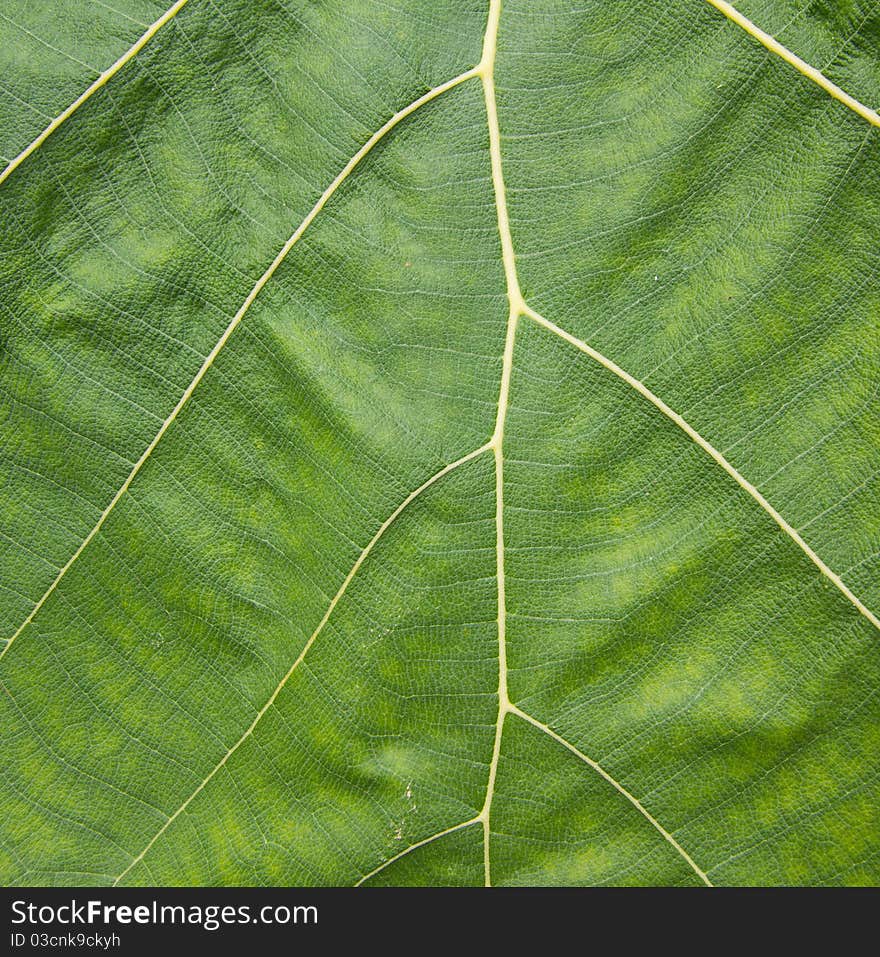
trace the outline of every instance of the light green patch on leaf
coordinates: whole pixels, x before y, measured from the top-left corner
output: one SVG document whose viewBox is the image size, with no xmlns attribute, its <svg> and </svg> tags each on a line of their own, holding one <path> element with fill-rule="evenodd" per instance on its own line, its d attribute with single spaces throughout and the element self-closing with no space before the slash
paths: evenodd
<svg viewBox="0 0 880 957">
<path fill-rule="evenodd" d="M 573 3 L 550 0 L 313 3 L 188 0 L 171 6 L 65 0 L 60 19 L 22 2 L 3 12 L 0 42 L 0 283 L 0 794 L 0 876 L 6 884 L 767 885 L 879 884 L 880 609 L 880 303 L 876 242 L 880 221 L 880 53 L 872 4 L 777 0 Z"/>
</svg>

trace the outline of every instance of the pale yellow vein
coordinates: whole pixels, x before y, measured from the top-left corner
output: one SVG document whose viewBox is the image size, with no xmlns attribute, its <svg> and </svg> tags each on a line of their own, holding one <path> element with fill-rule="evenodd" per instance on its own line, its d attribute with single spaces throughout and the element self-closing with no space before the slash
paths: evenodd
<svg viewBox="0 0 880 957">
<path fill-rule="evenodd" d="M 867 608 L 835 572 L 830 569 L 799 533 L 770 503 L 757 488 L 744 477 L 714 446 L 701 435 L 679 414 L 673 410 L 643 383 L 597 350 L 540 315 L 531 308 L 527 308 L 526 315 L 540 325 L 563 339 L 599 363 L 634 389 L 664 415 L 674 423 L 702 449 L 746 492 L 761 506 L 785 534 L 789 536 L 819 570 L 875 628 L 880 629 L 880 620 L 871 610 Z"/>
<path fill-rule="evenodd" d="M 98 533 L 115 507 L 127 492 L 135 478 L 165 434 L 176 419 L 254 301 L 305 231 L 332 196 L 364 158 L 387 133 L 415 111 L 448 90 L 478 74 L 473 68 L 432 89 L 395 114 L 366 141 L 347 163 L 321 195 L 310 211 L 280 250 L 270 265 L 255 284 L 244 301 L 160 428 L 134 465 L 123 483 L 103 511 L 95 525 L 58 573 L 55 578 L 22 623 L 7 641 L 0 653 L 1 659 L 43 606 L 71 567 Z"/>
<path fill-rule="evenodd" d="M 484 874 L 486 887 L 491 885 L 490 846 L 490 816 L 501 749 L 504 720 L 510 705 L 507 681 L 505 571 L 504 566 L 504 523 L 503 439 L 509 396 L 517 322 L 525 307 L 518 283 L 512 238 L 507 210 L 500 141 L 500 131 L 495 94 L 494 71 L 502 0 L 491 0 L 481 60 L 477 69 L 483 86 L 489 136 L 491 171 L 509 307 L 495 427 L 490 444 L 494 451 L 496 483 L 496 549 L 497 617 L 499 671 L 498 682 L 498 706 L 492 755 L 490 761 L 484 804 L 479 816 L 483 824 Z"/>
<path fill-rule="evenodd" d="M 61 113 L 53 119 L 45 129 L 0 172 L 0 185 L 4 182 L 21 163 L 36 150 L 75 112 L 98 91 L 130 61 L 153 37 L 159 30 L 175 17 L 189 0 L 179 0 L 160 17 L 151 24 L 140 38 L 108 68 L 72 103 Z"/>
<path fill-rule="evenodd" d="M 822 73 L 787 48 L 724 0 L 707 0 L 711 5 L 744 30 L 771 52 L 777 55 L 803 75 L 815 83 L 832 97 L 846 106 L 868 122 L 880 128 L 880 115 L 874 110 L 861 103 L 834 83 Z"/>
<path fill-rule="evenodd" d="M 594 770 L 633 805 L 683 858 L 707 886 L 713 886 L 707 875 L 669 831 L 665 829 L 637 798 L 607 772 L 601 765 L 581 751 L 547 725 L 516 706 L 511 706 L 510 712 L 519 717 L 544 733 L 563 746 Z"/>
<path fill-rule="evenodd" d="M 467 820 L 441 830 L 407 847 L 366 874 L 356 882 L 355 887 L 360 886 L 373 877 L 408 854 L 449 834 L 481 822 L 481 818 L 478 815 Z"/>
<path fill-rule="evenodd" d="M 385 521 L 361 553 L 304 648 L 246 731 L 117 878 L 117 884 L 139 861 L 248 738 L 312 646 L 359 568 L 391 523 L 415 498 L 449 472 L 490 449 L 494 453 L 496 480 L 496 557 L 498 592 L 499 698 L 494 741 L 483 808 L 476 817 L 452 826 L 415 843 L 362 877 L 359 885 L 405 855 L 448 834 L 479 822 L 483 825 L 485 884 L 491 885 L 489 842 L 491 808 L 500 755 L 505 715 L 514 713 L 567 748 L 616 788 L 684 858 L 705 884 L 712 886 L 708 878 L 676 840 L 637 799 L 599 765 L 549 727 L 514 705 L 508 695 L 507 678 L 503 511 L 503 438 L 509 397 L 517 322 L 523 314 L 588 354 L 632 386 L 701 446 L 760 504 L 869 621 L 879 628 L 880 623 L 765 499 L 712 446 L 638 380 L 587 345 L 540 316 L 526 304 L 520 292 L 505 195 L 494 78 L 501 0 L 491 0 L 481 60 L 478 66 L 437 87 L 396 114 L 367 141 L 332 182 L 251 291 L 203 365 L 96 524 L 2 651 L 0 658 L 29 623 L 69 569 L 96 534 L 178 414 L 253 301 L 316 215 L 364 156 L 393 127 L 420 106 L 467 79 L 478 76 L 483 86 L 489 132 L 491 169 L 509 308 L 495 429 L 491 441 L 439 471 L 408 496 Z M 880 126 L 879 117 L 721 0 L 707 0 L 772 51 L 872 124 Z M 77 108 L 129 60 L 188 0 L 180 0 L 121 58 L 0 174 L 0 183 Z"/>
<path fill-rule="evenodd" d="M 251 724 L 201 782 L 159 828 L 143 849 L 114 881 L 114 886 L 118 884 L 132 868 L 138 864 L 170 826 L 226 764 L 232 756 L 251 735 L 264 716 L 272 706 L 287 683 L 302 662 L 329 620 L 335 608 L 366 559 L 388 529 L 408 506 L 424 492 L 448 474 L 487 451 L 491 448 L 486 444 L 472 451 L 438 471 L 405 498 L 380 526 L 360 554 L 329 604 L 323 616 L 295 660 L 276 687 L 269 699 L 256 715 Z"/>
</svg>

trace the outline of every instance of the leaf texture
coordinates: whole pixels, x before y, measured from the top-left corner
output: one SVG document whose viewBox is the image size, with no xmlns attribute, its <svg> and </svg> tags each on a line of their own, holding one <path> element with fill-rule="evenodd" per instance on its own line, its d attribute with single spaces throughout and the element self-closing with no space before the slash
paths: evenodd
<svg viewBox="0 0 880 957">
<path fill-rule="evenodd" d="M 880 650 L 880 348 L 877 238 L 880 221 L 880 52 L 874 4 L 812 5 L 793 0 L 566 3 L 561 0 L 445 0 L 435 3 L 186 0 L 172 7 L 66 2 L 63 24 L 24 4 L 5 15 L 0 51 L 9 78 L 0 107 L 0 282 L 0 708 L 1 876 L 6 884 L 880 884 L 878 785 Z"/>
</svg>

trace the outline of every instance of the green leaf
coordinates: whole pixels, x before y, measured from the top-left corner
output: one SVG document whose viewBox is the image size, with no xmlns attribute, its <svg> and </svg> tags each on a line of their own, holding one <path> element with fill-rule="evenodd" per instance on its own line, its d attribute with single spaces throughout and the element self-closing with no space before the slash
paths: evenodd
<svg viewBox="0 0 880 957">
<path fill-rule="evenodd" d="M 2 100 L 0 394 L 0 794 L 0 879 L 7 884 L 880 884 L 880 622 L 880 329 L 880 116 L 880 56 L 875 5 L 790 0 L 569 3 L 553 0 L 424 3 L 187 0 L 164 12 L 149 4 L 65 4 L 51 23 L 22 3 L 4 15 Z"/>
<path fill-rule="evenodd" d="M 0 72 L 4 79 L 0 95 L 0 163 L 9 164 L 36 140 L 41 140 L 47 125 L 53 132 L 57 121 L 65 121 L 91 86 L 103 83 L 123 65 L 119 60 L 125 60 L 137 52 L 182 4 L 175 4 L 167 14 L 158 0 L 114 0 L 112 7 L 101 0 L 64 0 L 62 13 L 59 4 L 34 3 L 29 0 L 5 0 L 0 19 L 3 32 L 0 42 Z M 59 16 L 64 18 L 59 30 Z"/>
</svg>

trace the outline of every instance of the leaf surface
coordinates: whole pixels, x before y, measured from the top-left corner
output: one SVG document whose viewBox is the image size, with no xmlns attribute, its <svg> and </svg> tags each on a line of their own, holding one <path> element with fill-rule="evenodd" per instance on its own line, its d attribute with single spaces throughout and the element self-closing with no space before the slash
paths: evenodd
<svg viewBox="0 0 880 957">
<path fill-rule="evenodd" d="M 304 3 L 189 0 L 166 11 L 70 7 L 70 24 L 28 26 L 43 54 L 10 71 L 28 108 L 61 120 L 43 130 L 25 110 L 0 112 L 3 154 L 16 155 L 0 178 L 0 379 L 0 710 L 2 714 L 0 872 L 6 884 L 880 884 L 878 799 L 880 546 L 879 283 L 880 176 L 876 13 L 867 2 L 814 10 L 796 1 L 565 4 L 556 0 Z M 144 22 L 88 56 L 77 31 L 121 12 Z M 105 71 L 54 85 L 60 48 Z M 4 31 L 1 55 L 15 65 L 17 39 Z"/>
</svg>

